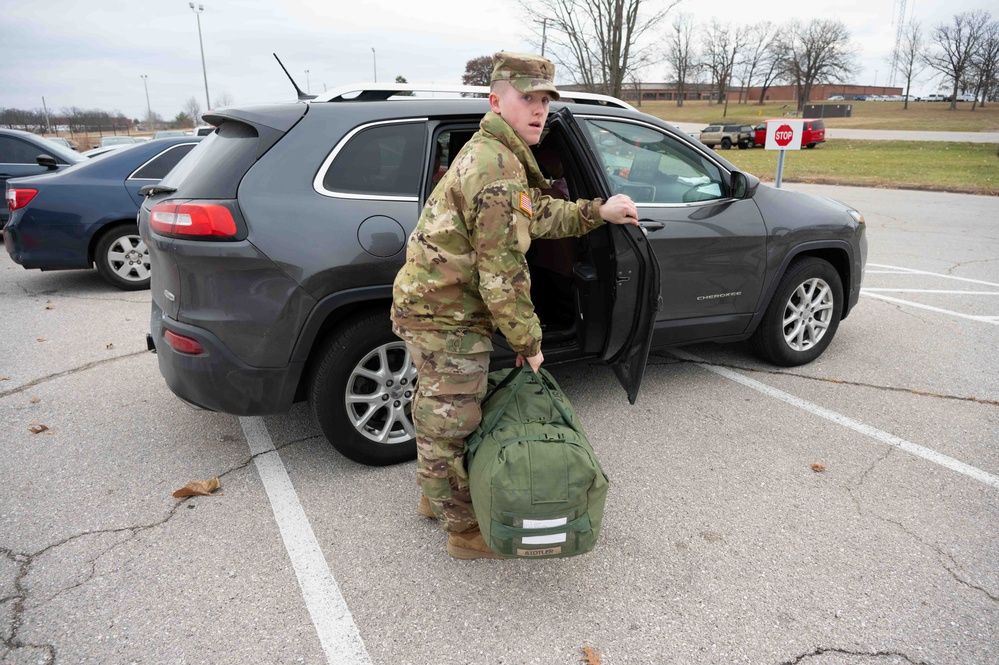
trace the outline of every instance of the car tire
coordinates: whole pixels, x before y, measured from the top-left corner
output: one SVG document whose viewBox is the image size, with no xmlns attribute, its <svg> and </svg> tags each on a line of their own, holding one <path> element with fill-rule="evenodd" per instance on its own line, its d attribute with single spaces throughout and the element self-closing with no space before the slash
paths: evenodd
<svg viewBox="0 0 999 665">
<path fill-rule="evenodd" d="M 740 142 L 737 147 L 741 150 L 747 149 L 747 148 L 751 147 L 748 143 L 744 142 Z"/>
<path fill-rule="evenodd" d="M 148 249 L 140 235 L 136 224 L 128 223 L 114 226 L 105 231 L 96 244 L 94 252 L 94 259 L 98 272 L 105 281 L 122 290 L 137 290 L 148 289 L 150 285 L 150 262 Z"/>
<path fill-rule="evenodd" d="M 808 149 L 813 149 L 815 148 L 817 144 L 815 143 L 810 143 L 806 145 L 807 150 Z"/>
<path fill-rule="evenodd" d="M 792 263 L 783 276 L 771 301 L 750 341 L 752 348 L 758 356 L 778 366 L 791 367 L 806 364 L 820 356 L 832 341 L 841 319 L 843 304 L 843 291 L 840 276 L 833 266 L 826 261 L 815 257 L 806 257 Z"/>
<path fill-rule="evenodd" d="M 416 448 L 410 408 L 417 375 L 404 342 L 392 333 L 387 311 L 377 311 L 355 317 L 331 332 L 321 343 L 309 380 L 308 404 L 320 429 L 336 450 L 350 459 L 363 464 L 380 466 L 408 461 L 416 458 Z"/>
<path fill-rule="evenodd" d="M 722 149 L 726 150 L 730 149 L 732 144 L 730 139 L 726 137 L 722 139 L 721 144 Z"/>
</svg>

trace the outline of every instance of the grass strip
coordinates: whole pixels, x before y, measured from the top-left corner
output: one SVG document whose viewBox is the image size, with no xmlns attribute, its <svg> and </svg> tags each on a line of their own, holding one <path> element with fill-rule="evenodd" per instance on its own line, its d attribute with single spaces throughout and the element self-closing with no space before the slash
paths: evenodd
<svg viewBox="0 0 999 665">
<path fill-rule="evenodd" d="M 783 179 L 788 182 L 813 183 L 956 192 L 999 196 L 999 158 L 995 144 L 939 142 L 831 140 L 811 150 L 790 151 L 786 154 Z M 719 151 L 726 160 L 768 182 L 775 180 L 779 152 L 756 148 L 751 150 L 737 150 Z"/>
</svg>

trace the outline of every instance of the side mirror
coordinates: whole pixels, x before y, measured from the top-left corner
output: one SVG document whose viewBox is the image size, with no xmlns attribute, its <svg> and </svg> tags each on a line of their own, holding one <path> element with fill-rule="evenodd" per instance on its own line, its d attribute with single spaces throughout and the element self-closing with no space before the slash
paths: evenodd
<svg viewBox="0 0 999 665">
<path fill-rule="evenodd" d="M 37 156 L 36 161 L 39 165 L 47 168 L 50 170 L 54 170 L 58 168 L 58 164 L 56 160 L 53 156 L 46 154 L 41 154 Z"/>
<path fill-rule="evenodd" d="M 747 199 L 753 197 L 759 185 L 759 179 L 752 175 L 738 171 L 732 172 L 730 187 L 731 197 L 737 199 Z"/>
</svg>

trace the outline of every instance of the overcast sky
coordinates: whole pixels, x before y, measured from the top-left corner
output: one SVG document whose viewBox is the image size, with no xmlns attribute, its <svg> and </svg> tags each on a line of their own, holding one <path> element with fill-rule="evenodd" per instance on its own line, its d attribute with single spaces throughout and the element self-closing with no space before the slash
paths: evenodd
<svg viewBox="0 0 999 665">
<path fill-rule="evenodd" d="M 238 105 L 292 100 L 293 90 L 271 54 L 276 52 L 302 88 L 317 93 L 345 84 L 372 80 L 389 81 L 402 74 L 409 82 L 459 83 L 467 60 L 499 50 L 531 51 L 532 28 L 515 0 L 325 0 L 206 0 L 200 17 L 211 102 L 226 92 Z M 185 0 L 3 0 L 0 81 L 0 107 L 41 108 L 43 96 L 51 113 L 70 106 L 118 111 L 137 119 L 145 116 L 147 100 L 141 75 L 147 75 L 149 105 L 162 116 L 171 120 L 193 95 L 205 109 L 205 93 L 199 49 L 197 19 Z M 851 32 L 862 69 L 854 82 L 868 85 L 889 83 L 885 59 L 894 44 L 896 0 L 755 0 L 742 2 L 682 0 L 678 8 L 705 25 L 714 15 L 724 22 L 824 18 L 841 19 Z M 921 21 L 926 30 L 962 11 L 995 7 L 995 0 L 909 0 L 906 15 Z M 668 77 L 662 63 L 644 72 L 644 80 L 661 81 Z M 917 84 L 914 92 L 938 90 L 934 81 Z M 651 9 L 657 0 L 645 0 Z"/>
</svg>

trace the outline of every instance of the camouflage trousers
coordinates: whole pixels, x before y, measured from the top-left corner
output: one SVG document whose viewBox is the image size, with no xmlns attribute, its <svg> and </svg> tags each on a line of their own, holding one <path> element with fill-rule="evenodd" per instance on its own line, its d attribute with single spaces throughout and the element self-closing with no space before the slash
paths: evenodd
<svg viewBox="0 0 999 665">
<path fill-rule="evenodd" d="M 408 350 L 418 373 L 418 389 L 412 403 L 412 415 L 415 427 L 418 458 L 418 481 L 436 516 L 445 530 L 451 532 L 463 532 L 478 526 L 472 507 L 464 459 L 464 439 L 478 427 L 481 419 L 481 403 L 486 393 L 490 354 L 486 352 L 469 354 L 454 354 L 443 351 L 428 351 L 407 343 Z"/>
</svg>

